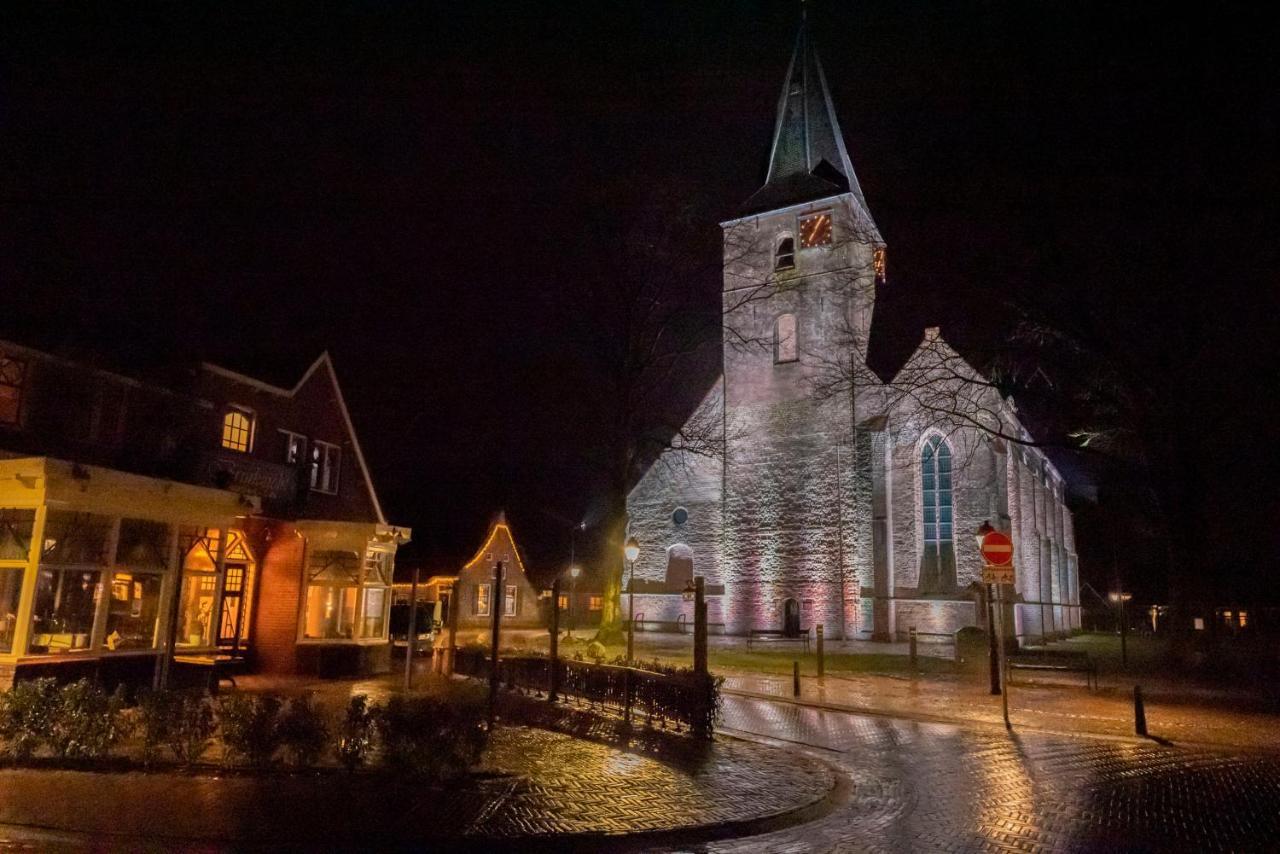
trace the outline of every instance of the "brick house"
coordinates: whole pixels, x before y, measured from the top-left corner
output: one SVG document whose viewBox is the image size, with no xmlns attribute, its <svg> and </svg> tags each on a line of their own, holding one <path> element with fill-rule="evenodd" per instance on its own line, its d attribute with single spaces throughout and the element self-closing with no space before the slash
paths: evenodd
<svg viewBox="0 0 1280 854">
<path fill-rule="evenodd" d="M 331 674 L 380 672 L 389 666 L 387 623 L 395 552 L 411 532 L 386 523 L 330 359 L 323 353 L 291 388 L 282 388 L 206 362 L 147 381 L 0 340 L 0 685 L 28 673 L 93 674 L 142 682 L 168 669 L 170 659 L 196 665 L 219 656 L 241 658 L 261 672 Z"/>
</svg>

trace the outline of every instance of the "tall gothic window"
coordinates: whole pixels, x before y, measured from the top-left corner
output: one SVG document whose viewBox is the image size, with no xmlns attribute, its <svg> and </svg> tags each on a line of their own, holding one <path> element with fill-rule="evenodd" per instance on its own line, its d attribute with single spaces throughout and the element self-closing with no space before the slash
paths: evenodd
<svg viewBox="0 0 1280 854">
<path fill-rule="evenodd" d="M 776 319 L 774 329 L 774 363 L 782 363 L 796 361 L 798 357 L 797 342 L 797 328 L 796 319 L 793 314 L 783 314 Z"/>
<path fill-rule="evenodd" d="M 921 593 L 952 591 L 955 586 L 955 562 L 953 530 L 952 451 L 941 436 L 933 435 L 924 443 L 921 453 L 921 484 L 923 527 L 923 553 L 919 585 Z"/>
<path fill-rule="evenodd" d="M 775 254 L 775 271 L 789 270 L 794 268 L 794 239 L 788 235 L 782 239 L 778 244 Z"/>
</svg>

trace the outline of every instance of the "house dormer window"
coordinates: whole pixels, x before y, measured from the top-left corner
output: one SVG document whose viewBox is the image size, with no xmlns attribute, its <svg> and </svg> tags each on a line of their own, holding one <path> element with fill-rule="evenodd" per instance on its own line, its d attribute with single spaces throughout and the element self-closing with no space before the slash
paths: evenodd
<svg viewBox="0 0 1280 854">
<path fill-rule="evenodd" d="M 794 269 L 794 238 L 790 236 L 786 236 L 779 241 L 775 252 L 774 267 L 775 271 L 789 270 Z"/>
<path fill-rule="evenodd" d="M 310 483 L 312 491 L 332 494 L 336 494 L 338 490 L 341 453 L 340 448 L 336 445 L 318 440 L 312 440 Z"/>
<path fill-rule="evenodd" d="M 238 406 L 228 408 L 223 417 L 222 426 L 221 447 L 243 453 L 251 452 L 254 432 L 254 415 L 252 411 Z"/>
</svg>

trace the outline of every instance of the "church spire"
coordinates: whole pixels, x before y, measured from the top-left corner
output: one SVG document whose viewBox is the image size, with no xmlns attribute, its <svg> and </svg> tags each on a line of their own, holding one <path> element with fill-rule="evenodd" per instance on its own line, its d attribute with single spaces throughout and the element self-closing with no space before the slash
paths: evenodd
<svg viewBox="0 0 1280 854">
<path fill-rule="evenodd" d="M 881 240 L 870 215 L 847 152 L 822 68 L 808 31 L 808 23 L 802 7 L 802 18 L 794 50 L 779 101 L 765 184 L 744 204 L 744 214 L 760 213 L 779 208 L 847 193 L 852 194 L 857 215 L 876 243 Z"/>
</svg>

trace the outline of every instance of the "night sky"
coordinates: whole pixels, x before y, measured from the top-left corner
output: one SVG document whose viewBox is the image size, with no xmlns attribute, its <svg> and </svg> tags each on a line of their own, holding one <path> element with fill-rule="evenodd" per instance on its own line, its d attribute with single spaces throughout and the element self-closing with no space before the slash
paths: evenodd
<svg viewBox="0 0 1280 854">
<path fill-rule="evenodd" d="M 475 547 L 491 512 L 504 506 L 539 566 L 566 560 L 570 526 L 599 512 L 599 477 L 587 460 L 603 406 L 555 304 L 566 283 L 614 250 L 588 223 L 636 216 L 619 198 L 677 197 L 699 214 L 688 236 L 690 290 L 717 304 L 717 224 L 758 187 L 799 10 L 796 2 L 372 5 L 304 14 L 180 4 L 155 12 L 39 4 L 5 14 L 0 90 L 0 335 L 132 370 L 201 357 L 289 386 L 322 348 L 331 350 L 390 520 L 415 528 L 414 554 L 433 565 Z M 813 4 L 812 26 L 857 174 L 889 249 L 889 282 L 877 301 L 873 364 L 884 374 L 899 366 L 930 324 L 976 361 L 1007 333 L 1011 302 L 1103 313 L 1169 385 L 1185 390 L 1193 463 L 1210 473 L 1212 535 L 1223 543 L 1222 568 L 1234 567 L 1270 591 L 1280 573 L 1277 490 L 1264 471 L 1276 458 L 1276 274 L 1277 124 L 1273 27 L 1248 7 L 1215 6 L 1178 18 L 1170 5 L 1103 2 L 940 4 L 827 0 Z M 1082 573 L 1105 583 L 1112 545 L 1126 538 L 1098 521 L 1106 504 L 1082 508 Z M 719 367 L 707 359 L 688 364 L 689 386 L 704 389 Z"/>
</svg>

